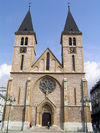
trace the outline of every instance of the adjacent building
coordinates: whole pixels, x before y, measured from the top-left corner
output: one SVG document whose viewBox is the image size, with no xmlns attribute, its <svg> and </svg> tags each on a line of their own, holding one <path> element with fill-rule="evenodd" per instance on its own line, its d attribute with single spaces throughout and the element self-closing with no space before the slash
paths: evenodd
<svg viewBox="0 0 100 133">
<path fill-rule="evenodd" d="M 6 91 L 8 90 L 4 87 L 0 87 L 0 123 L 2 121 L 2 117 L 5 103 L 6 95 Z"/>
<path fill-rule="evenodd" d="M 9 100 L 9 96 L 15 97 L 16 102 L 12 102 L 11 110 L 9 120 L 10 120 L 9 127 L 10 130 L 15 130 L 28 129 L 30 121 L 34 127 L 38 127 L 47 126 L 47 122 L 50 121 L 51 126 L 55 126 L 60 128 L 66 131 L 84 131 L 84 121 L 85 121 L 83 104 L 79 101 L 84 97 L 88 97 L 88 91 L 87 80 L 85 79 L 84 64 L 83 52 L 82 39 L 82 33 L 79 29 L 72 15 L 69 6 L 68 13 L 64 28 L 61 34 L 61 48 L 62 54 L 61 52 L 62 60 L 60 61 L 58 60 L 51 50 L 48 47 L 39 58 L 35 62 L 37 40 L 36 35 L 33 27 L 30 9 L 28 11 L 22 23 L 19 28 L 15 33 L 15 39 L 13 55 L 12 66 L 10 78 L 8 82 L 8 91 L 7 96 Z M 90 132 L 92 129 L 91 123 L 90 107 L 88 103 L 84 110 L 87 114 L 87 125 Z M 9 102 L 6 103 L 4 118 L 4 128 L 6 128 L 7 121 L 9 109 Z"/>
<path fill-rule="evenodd" d="M 100 123 L 100 79 L 94 86 L 94 88 L 93 86 L 90 92 L 91 98 L 92 111 L 91 118 L 92 116 L 92 121 L 93 125 L 95 123 L 97 126 L 97 128 Z"/>
</svg>

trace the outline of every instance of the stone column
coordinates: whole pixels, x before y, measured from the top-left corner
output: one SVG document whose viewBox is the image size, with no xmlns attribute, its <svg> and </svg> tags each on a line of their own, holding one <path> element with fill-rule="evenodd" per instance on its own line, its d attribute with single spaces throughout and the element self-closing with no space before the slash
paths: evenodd
<svg viewBox="0 0 100 133">
<path fill-rule="evenodd" d="M 82 78 L 82 82 L 83 90 L 83 97 L 88 97 L 88 91 L 87 80 L 84 78 Z"/>
<path fill-rule="evenodd" d="M 31 78 L 29 77 L 27 81 L 27 88 L 26 101 L 26 105 L 30 105 L 30 100 L 31 88 Z"/>
<path fill-rule="evenodd" d="M 57 119 L 56 116 L 56 112 L 54 112 L 52 116 L 53 118 L 53 120 L 52 123 L 54 127 L 56 124 Z"/>
<path fill-rule="evenodd" d="M 67 91 L 67 80 L 68 79 L 64 78 L 64 106 L 67 106 L 68 104 Z"/>
<path fill-rule="evenodd" d="M 88 90 L 87 81 L 84 77 L 82 80 L 83 90 L 83 98 L 86 97 L 89 101 L 88 96 Z M 89 103 L 88 101 L 86 104 L 87 108 L 86 106 L 84 112 L 86 112 L 85 116 L 87 116 L 87 122 L 91 122 L 90 110 Z M 85 118 L 86 120 L 86 117 Z"/>
<path fill-rule="evenodd" d="M 40 124 L 42 127 L 42 113 L 40 113 Z"/>
<path fill-rule="evenodd" d="M 84 111 L 85 121 L 86 123 L 86 119 L 87 117 L 87 122 L 88 130 L 91 131 L 92 131 L 91 117 L 90 110 L 89 102 L 86 102 L 86 106 L 84 106 Z M 87 80 L 84 78 L 82 78 L 82 84 L 83 94 L 83 98 L 86 97 L 89 101 L 88 96 L 88 89 Z M 84 100 L 85 100 L 85 99 L 84 98 Z"/>
<path fill-rule="evenodd" d="M 67 80 L 68 79 L 64 78 L 64 123 L 68 122 L 68 95 L 67 92 L 68 94 L 67 89 Z"/>
<path fill-rule="evenodd" d="M 7 98 L 9 98 L 9 96 L 12 96 L 12 82 L 13 78 L 11 76 L 10 79 L 8 81 L 8 87 L 7 92 L 8 90 L 7 94 Z"/>
<path fill-rule="evenodd" d="M 3 115 L 4 122 L 5 121 L 9 120 L 8 119 L 9 107 L 10 101 L 7 101 L 6 104 Z M 10 79 L 8 81 L 7 96 L 7 100 L 9 97 L 10 96 L 12 96 L 12 90 L 11 92 L 12 88 L 11 90 L 12 86 L 12 82 L 13 78 L 11 76 Z"/>
<path fill-rule="evenodd" d="M 39 117 L 40 115 L 38 111 L 37 114 L 37 119 L 36 126 L 39 126 L 40 125 L 39 121 Z"/>
<path fill-rule="evenodd" d="M 30 121 L 31 110 L 30 103 L 30 99 L 31 87 L 30 88 L 31 84 L 31 80 L 30 76 L 27 80 L 27 87 L 26 100 L 26 104 L 25 117 L 25 121 L 31 122 Z"/>
</svg>

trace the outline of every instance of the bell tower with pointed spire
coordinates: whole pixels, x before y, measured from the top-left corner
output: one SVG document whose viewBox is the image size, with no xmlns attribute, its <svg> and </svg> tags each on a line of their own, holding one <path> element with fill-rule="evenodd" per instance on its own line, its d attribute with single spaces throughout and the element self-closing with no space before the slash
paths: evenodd
<svg viewBox="0 0 100 133">
<path fill-rule="evenodd" d="M 70 11 L 70 6 L 68 6 L 68 13 L 64 28 L 64 29 L 61 35 L 62 56 L 62 61 L 64 76 L 64 130 L 67 131 L 83 131 L 85 130 L 83 125 L 82 122 L 87 121 L 88 129 L 90 130 L 92 129 L 91 122 L 91 117 L 89 111 L 90 111 L 89 104 L 87 104 L 87 107 L 83 108 L 83 106 L 80 102 L 80 100 L 86 98 L 84 97 L 88 97 L 88 91 L 87 80 L 85 79 L 84 66 L 83 54 L 82 37 L 82 31 L 81 33 Z M 81 117 L 76 117 L 77 115 L 76 114 Z M 87 113 L 87 117 L 86 119 L 86 115 Z M 71 112 L 72 110 L 72 114 Z"/>
<path fill-rule="evenodd" d="M 31 16 L 30 10 L 30 6 L 29 5 L 29 9 L 24 19 L 17 32 L 15 32 L 15 39 L 14 50 L 13 55 L 12 68 L 12 72 L 29 72 L 31 69 L 31 65 L 35 62 L 36 50 L 36 46 L 37 42 L 36 35 L 33 28 Z"/>
<path fill-rule="evenodd" d="M 79 31 L 77 24 L 76 26 L 76 22 L 75 22 L 73 17 L 70 11 L 70 6 L 68 6 L 68 13 L 67 18 L 66 20 L 64 29 L 61 35 L 61 39 L 62 51 L 62 62 L 64 69 L 65 72 L 84 72 L 84 67 L 83 54 L 82 39 L 82 32 L 80 32 L 80 29 Z"/>
</svg>

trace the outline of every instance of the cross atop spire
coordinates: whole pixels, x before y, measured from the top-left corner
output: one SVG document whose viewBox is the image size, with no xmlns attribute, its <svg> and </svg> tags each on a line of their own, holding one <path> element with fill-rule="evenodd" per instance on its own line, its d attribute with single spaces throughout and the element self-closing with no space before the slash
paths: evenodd
<svg viewBox="0 0 100 133">
<path fill-rule="evenodd" d="M 70 3 L 68 1 L 68 12 L 70 9 Z"/>
<path fill-rule="evenodd" d="M 29 4 L 29 11 L 31 6 L 31 1 Z"/>
</svg>

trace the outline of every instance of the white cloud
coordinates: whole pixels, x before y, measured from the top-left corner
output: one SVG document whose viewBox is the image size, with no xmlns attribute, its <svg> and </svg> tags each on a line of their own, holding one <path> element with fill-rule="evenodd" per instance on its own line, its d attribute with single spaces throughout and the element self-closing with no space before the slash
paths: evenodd
<svg viewBox="0 0 100 133">
<path fill-rule="evenodd" d="M 89 62 L 85 62 L 84 65 L 86 74 L 86 78 L 88 82 L 88 88 L 90 93 L 90 89 L 93 89 L 91 88 L 95 85 L 94 84 L 98 83 L 97 82 L 100 78 L 100 62 L 98 63 L 96 62 L 92 62 L 88 61 Z"/>
<path fill-rule="evenodd" d="M 0 66 L 0 87 L 5 86 L 3 87 L 7 87 L 7 81 L 9 78 L 10 77 L 11 65 L 3 64 Z"/>
</svg>

